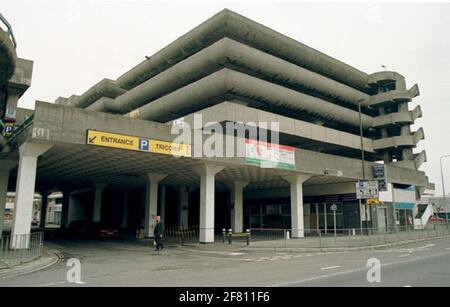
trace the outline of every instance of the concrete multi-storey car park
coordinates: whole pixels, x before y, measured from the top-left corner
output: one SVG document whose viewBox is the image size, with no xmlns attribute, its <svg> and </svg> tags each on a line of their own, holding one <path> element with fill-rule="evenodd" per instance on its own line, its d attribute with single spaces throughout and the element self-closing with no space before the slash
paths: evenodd
<svg viewBox="0 0 450 307">
<path fill-rule="evenodd" d="M 130 70 L 116 80 L 104 79 L 82 94 L 59 98 L 53 103 L 37 101 L 33 112 L 17 108 L 16 130 L 3 146 L 2 159 L 4 177 L 1 190 L 16 190 L 15 214 L 12 235 L 29 233 L 33 196 L 35 189 L 45 195 L 56 190 L 63 191 L 62 227 L 67 227 L 74 220 L 100 221 L 127 229 L 145 228 L 145 236 L 152 236 L 152 215 L 161 214 L 166 226 L 199 225 L 199 242 L 214 242 L 214 233 L 231 226 L 236 233 L 250 227 L 291 228 L 293 238 L 308 235 L 308 229 L 334 227 L 329 216 L 329 203 L 338 205 L 338 228 L 358 228 L 366 216 L 356 200 L 355 181 L 373 178 L 372 166 L 377 162 L 386 164 L 389 186 L 382 204 L 370 207 L 369 219 L 363 225 L 381 228 L 395 224 L 395 209 L 405 210 L 428 185 L 428 178 L 419 168 L 426 160 L 426 152 L 414 153 L 414 148 L 424 137 L 424 130 L 411 131 L 411 125 L 422 115 L 420 107 L 410 110 L 407 105 L 419 94 L 417 85 L 407 89 L 404 76 L 395 72 L 384 71 L 368 74 L 363 72 L 231 11 L 223 10 Z M 293 148 L 295 156 L 292 168 L 266 168 L 248 163 L 246 157 L 197 157 L 193 155 L 178 157 L 162 153 L 97 146 L 87 133 L 94 132 L 172 143 L 179 136 L 172 133 L 172 127 L 182 119 L 186 125 L 193 122 L 194 113 L 202 115 L 203 122 L 279 123 L 279 143 Z M 361 162 L 360 122 L 364 133 L 363 144 L 366 162 Z M 8 83 L 3 82 L 2 90 L 8 99 L 17 101 L 17 94 L 10 97 Z M 1 43 L 0 52 L 12 53 L 7 44 Z M 14 62 L 13 56 L 6 64 Z"/>
</svg>

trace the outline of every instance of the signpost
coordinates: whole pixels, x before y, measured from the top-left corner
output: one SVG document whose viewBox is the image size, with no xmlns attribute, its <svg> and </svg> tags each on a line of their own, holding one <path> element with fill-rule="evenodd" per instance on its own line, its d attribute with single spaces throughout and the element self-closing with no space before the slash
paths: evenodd
<svg viewBox="0 0 450 307">
<path fill-rule="evenodd" d="M 378 199 L 379 197 L 379 192 L 378 181 L 360 181 L 356 183 L 356 191 L 357 199 L 371 199 L 375 198 Z"/>
<path fill-rule="evenodd" d="M 386 173 L 386 169 L 384 164 L 375 164 L 373 167 L 373 175 L 375 180 L 379 182 L 378 183 L 379 191 L 383 192 L 388 191 L 387 178 Z"/>
<path fill-rule="evenodd" d="M 338 208 L 336 204 L 334 204 L 330 206 L 330 209 L 333 213 L 334 229 L 334 235 L 336 238 L 337 234 L 337 227 L 336 223 L 337 221 L 336 216 L 336 212 Z"/>
</svg>

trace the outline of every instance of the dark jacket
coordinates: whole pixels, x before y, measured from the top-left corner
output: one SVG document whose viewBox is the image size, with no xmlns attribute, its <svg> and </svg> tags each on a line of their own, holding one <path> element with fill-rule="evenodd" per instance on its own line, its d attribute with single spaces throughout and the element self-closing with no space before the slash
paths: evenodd
<svg viewBox="0 0 450 307">
<path fill-rule="evenodd" d="M 154 231 L 154 235 L 155 237 L 159 237 L 161 236 L 163 231 L 162 227 L 162 223 L 160 222 L 158 223 L 156 223 Z"/>
</svg>

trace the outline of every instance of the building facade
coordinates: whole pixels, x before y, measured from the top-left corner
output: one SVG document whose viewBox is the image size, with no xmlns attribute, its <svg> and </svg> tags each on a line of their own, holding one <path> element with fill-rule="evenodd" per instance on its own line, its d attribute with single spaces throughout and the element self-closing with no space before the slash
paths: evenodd
<svg viewBox="0 0 450 307">
<path fill-rule="evenodd" d="M 426 153 L 413 151 L 424 136 L 423 130 L 412 131 L 411 126 L 422 114 L 420 107 L 410 109 L 409 104 L 419 93 L 417 84 L 408 88 L 404 77 L 396 72 L 384 71 L 368 74 L 229 10 L 223 10 L 131 69 L 115 80 L 103 79 L 82 94 L 59 98 L 53 103 L 39 101 L 27 121 L 8 138 L 12 148 L 4 157 L 19 163 L 9 174 L 10 189 L 15 189 L 19 196 L 15 202 L 19 211 L 28 212 L 31 192 L 63 191 L 61 227 L 67 227 L 71 221 L 83 219 L 102 222 L 126 229 L 144 228 L 146 236 L 152 237 L 152 217 L 159 213 L 167 226 L 199 226 L 199 242 L 213 243 L 215 234 L 223 228 L 241 232 L 246 228 L 290 228 L 293 238 L 300 238 L 317 229 L 372 227 L 382 229 L 396 224 L 396 202 L 394 198 L 377 206 L 361 207 L 356 197 L 356 181 L 374 179 L 373 167 L 377 164 L 385 165 L 390 190 L 409 190 L 415 201 L 428 185 L 428 179 L 420 167 L 426 160 Z M 27 220 L 15 218 L 15 234 L 28 233 Z M 233 155 L 225 156 L 223 146 L 228 141 L 234 145 Z M 242 142 L 245 154 L 240 155 L 234 151 Z M 226 130 L 230 123 L 236 130 Z M 206 147 L 215 154 L 205 153 Z"/>
</svg>

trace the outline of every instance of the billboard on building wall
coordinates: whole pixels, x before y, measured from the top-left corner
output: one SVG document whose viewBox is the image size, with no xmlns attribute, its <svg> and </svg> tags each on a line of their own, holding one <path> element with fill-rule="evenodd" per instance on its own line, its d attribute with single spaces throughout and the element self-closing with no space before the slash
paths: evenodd
<svg viewBox="0 0 450 307">
<path fill-rule="evenodd" d="M 246 139 L 245 143 L 246 145 L 246 153 L 245 162 L 249 164 L 256 165 L 263 168 L 295 169 L 295 148 L 293 147 L 283 145 L 268 143 L 250 139 Z"/>
</svg>

